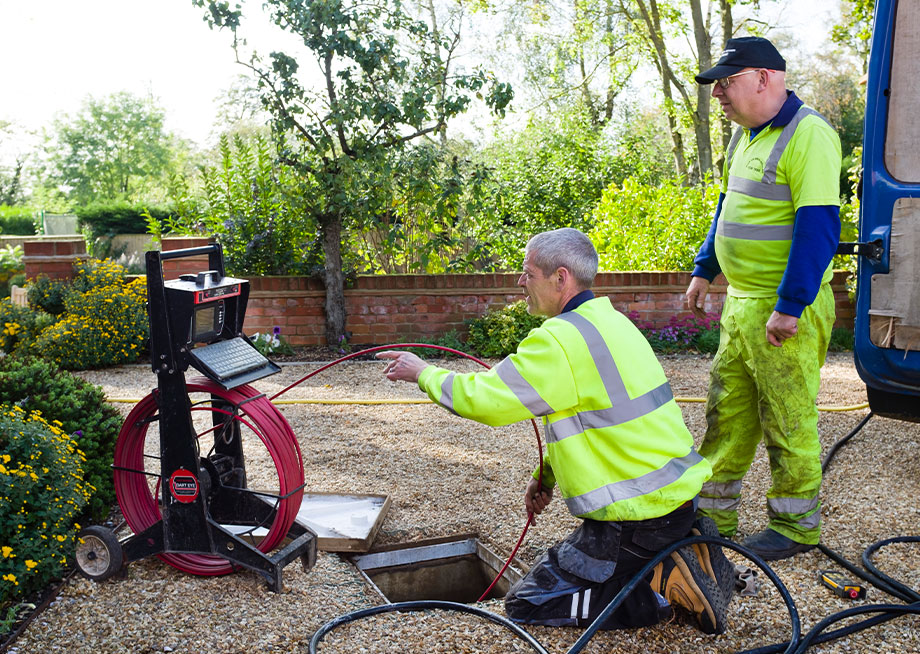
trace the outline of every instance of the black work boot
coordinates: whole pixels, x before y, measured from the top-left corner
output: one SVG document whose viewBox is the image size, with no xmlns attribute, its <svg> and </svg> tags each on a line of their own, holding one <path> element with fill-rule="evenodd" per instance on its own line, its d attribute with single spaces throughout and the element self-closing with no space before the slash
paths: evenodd
<svg viewBox="0 0 920 654">
<path fill-rule="evenodd" d="M 768 528 L 745 539 L 741 544 L 766 561 L 786 559 L 800 553 L 813 549 L 815 545 L 800 543 L 789 538 L 772 529 Z"/>
<path fill-rule="evenodd" d="M 708 634 L 722 634 L 726 629 L 727 602 L 721 590 L 713 578 L 704 571 L 693 548 L 683 548 L 674 552 L 654 568 L 651 587 L 668 601 L 674 607 L 679 607 L 688 611 L 694 615 L 701 631 Z"/>
<path fill-rule="evenodd" d="M 699 543 L 693 545 L 703 570 L 717 583 L 725 598 L 726 606 L 729 604 L 735 589 L 735 567 L 725 556 L 720 545 L 709 543 Z M 720 537 L 717 527 L 711 518 L 702 516 L 695 521 L 689 535 L 701 535 L 709 537 Z"/>
</svg>

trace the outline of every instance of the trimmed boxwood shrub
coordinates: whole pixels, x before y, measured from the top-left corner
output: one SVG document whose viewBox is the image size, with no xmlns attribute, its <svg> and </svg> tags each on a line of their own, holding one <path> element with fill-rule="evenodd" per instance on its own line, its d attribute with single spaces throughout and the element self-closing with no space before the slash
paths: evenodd
<svg viewBox="0 0 920 654">
<path fill-rule="evenodd" d="M 87 508 L 94 517 L 105 517 L 115 500 L 111 467 L 113 460 L 115 444 L 122 420 L 117 410 L 106 402 L 102 390 L 69 372 L 63 371 L 49 361 L 29 357 L 7 356 L 0 359 L 0 403 L 15 404 L 27 411 L 40 411 L 45 419 L 59 421 L 64 432 L 72 434 L 87 458 L 83 468 L 83 479 L 96 489 Z"/>
<path fill-rule="evenodd" d="M 82 465 L 84 456 L 73 439 L 63 430 L 60 422 L 44 419 L 38 411 L 28 412 L 15 405 L 0 404 L 0 607 L 15 598 L 44 587 L 52 580 L 59 577 L 66 564 L 66 553 L 73 549 L 75 518 L 90 496 L 93 488 L 84 480 Z"/>
</svg>

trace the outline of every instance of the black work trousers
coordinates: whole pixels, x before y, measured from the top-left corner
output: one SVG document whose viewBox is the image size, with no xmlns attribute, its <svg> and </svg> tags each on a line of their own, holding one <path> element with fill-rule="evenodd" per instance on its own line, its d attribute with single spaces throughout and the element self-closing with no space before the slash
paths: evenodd
<svg viewBox="0 0 920 654">
<path fill-rule="evenodd" d="M 663 517 L 640 521 L 604 522 L 587 519 L 569 536 L 540 556 L 525 577 L 511 587 L 505 599 L 507 614 L 514 622 L 555 626 L 589 626 L 624 586 L 661 550 L 688 535 L 695 519 L 695 511 L 692 501 L 687 503 Z M 620 606 L 604 623 L 603 629 L 632 628 L 652 625 L 671 612 L 661 606 L 650 584 L 651 574 L 634 589 Z"/>
</svg>

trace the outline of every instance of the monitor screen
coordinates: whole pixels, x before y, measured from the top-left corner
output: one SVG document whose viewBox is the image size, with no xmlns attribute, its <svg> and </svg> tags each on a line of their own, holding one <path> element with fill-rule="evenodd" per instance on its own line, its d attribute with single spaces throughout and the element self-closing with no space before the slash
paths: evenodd
<svg viewBox="0 0 920 654">
<path fill-rule="evenodd" d="M 222 305 L 222 301 L 209 303 L 200 307 L 195 310 L 192 328 L 192 342 L 203 342 L 212 340 L 220 333 L 222 326 L 223 309 Z"/>
</svg>

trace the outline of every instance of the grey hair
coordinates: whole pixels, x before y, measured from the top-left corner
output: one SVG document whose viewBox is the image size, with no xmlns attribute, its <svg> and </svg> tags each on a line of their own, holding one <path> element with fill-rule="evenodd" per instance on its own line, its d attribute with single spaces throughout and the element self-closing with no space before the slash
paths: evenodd
<svg viewBox="0 0 920 654">
<path fill-rule="evenodd" d="M 528 242 L 525 249 L 525 254 L 530 253 L 532 262 L 545 275 L 549 275 L 559 268 L 564 267 L 571 273 L 580 287 L 586 289 L 592 287 L 598 268 L 598 254 L 588 237 L 582 232 L 573 228 L 561 228 L 536 234 Z"/>
</svg>

